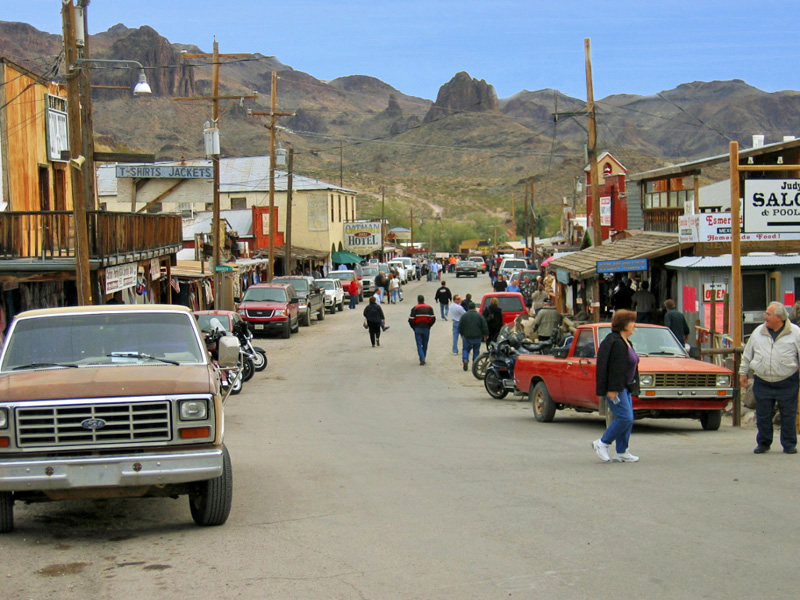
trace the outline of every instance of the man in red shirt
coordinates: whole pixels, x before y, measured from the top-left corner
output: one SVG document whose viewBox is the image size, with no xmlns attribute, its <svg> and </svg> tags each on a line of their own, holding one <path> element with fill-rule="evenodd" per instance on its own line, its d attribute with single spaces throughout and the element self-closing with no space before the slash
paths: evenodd
<svg viewBox="0 0 800 600">
<path fill-rule="evenodd" d="M 409 320 L 409 324 L 414 331 L 419 360 L 419 365 L 425 365 L 428 343 L 430 335 L 430 329 L 436 321 L 436 318 L 432 307 L 424 303 L 424 295 L 418 295 L 418 304 L 411 309 Z"/>
<path fill-rule="evenodd" d="M 355 275 L 350 282 L 348 286 L 348 292 L 350 299 L 349 309 L 356 309 L 356 305 L 358 300 L 359 286 L 358 282 Z"/>
</svg>

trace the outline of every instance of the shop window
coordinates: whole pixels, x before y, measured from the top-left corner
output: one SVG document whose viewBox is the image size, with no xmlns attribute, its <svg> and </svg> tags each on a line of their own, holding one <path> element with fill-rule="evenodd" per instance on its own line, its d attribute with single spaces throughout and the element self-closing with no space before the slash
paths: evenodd
<svg viewBox="0 0 800 600">
<path fill-rule="evenodd" d="M 243 210 L 247 209 L 247 201 L 246 197 L 236 197 L 231 199 L 231 210 Z"/>
</svg>

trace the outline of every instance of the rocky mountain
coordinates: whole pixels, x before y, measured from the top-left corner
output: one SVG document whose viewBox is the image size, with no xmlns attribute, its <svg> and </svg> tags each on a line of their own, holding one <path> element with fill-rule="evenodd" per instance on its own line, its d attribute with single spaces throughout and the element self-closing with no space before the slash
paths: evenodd
<svg viewBox="0 0 800 600">
<path fill-rule="evenodd" d="M 297 169 L 304 174 L 338 182 L 341 171 L 344 185 L 360 190 L 364 208 L 383 186 L 400 213 L 431 214 L 465 220 L 508 215 L 510 193 L 521 194 L 521 182 L 533 176 L 537 181 L 537 204 L 557 213 L 562 197 L 572 197 L 575 177 L 583 175 L 585 135 L 584 100 L 567 97 L 555 90 L 522 91 L 509 98 L 498 99 L 493 86 L 462 71 L 441 87 L 435 102 L 407 95 L 373 77 L 358 74 L 326 82 L 284 64 L 274 56 L 254 54 L 247 58 L 225 61 L 220 70 L 222 95 L 259 94 L 257 101 L 223 101 L 220 128 L 224 155 L 254 155 L 267 153 L 269 145 L 266 118 L 248 116 L 247 110 L 268 111 L 273 70 L 278 73 L 278 109 L 295 115 L 280 118 L 280 140 L 295 147 Z M 768 143 L 782 140 L 783 135 L 800 134 L 800 92 L 765 93 L 739 80 L 687 83 L 652 96 L 614 95 L 597 101 L 599 150 L 609 150 L 633 172 L 698 157 L 726 152 L 730 138 L 749 148 L 752 134 L 764 134 Z M 209 96 L 211 89 L 211 66 L 208 59 L 183 60 L 181 52 L 201 53 L 196 46 L 169 42 L 150 27 L 131 29 L 121 24 L 89 38 L 93 57 L 134 59 L 145 65 L 153 96 L 133 99 L 126 91 L 97 89 L 94 104 L 96 133 L 107 146 L 153 152 L 159 159 L 202 156 L 202 128 L 210 113 L 209 101 L 175 102 L 175 96 Z M 0 54 L 41 74 L 59 64 L 61 36 L 39 31 L 27 24 L 0 22 Z M 132 85 L 138 79 L 138 69 L 100 68 L 92 68 L 92 83 L 106 85 Z"/>
</svg>

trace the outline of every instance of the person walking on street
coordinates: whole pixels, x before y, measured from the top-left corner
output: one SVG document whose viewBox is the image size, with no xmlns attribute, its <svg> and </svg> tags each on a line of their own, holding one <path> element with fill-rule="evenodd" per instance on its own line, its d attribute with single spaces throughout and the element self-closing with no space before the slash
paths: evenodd
<svg viewBox="0 0 800 600">
<path fill-rule="evenodd" d="M 434 324 L 436 320 L 433 308 L 425 303 L 423 295 L 418 295 L 418 303 L 411 310 L 409 320 L 409 324 L 414 332 L 417 350 L 421 367 L 426 364 L 426 359 L 428 343 L 430 335 L 430 329 Z"/>
<path fill-rule="evenodd" d="M 488 324 L 488 341 L 494 341 L 503 326 L 503 313 L 499 306 L 499 302 L 497 297 L 492 297 L 490 300 L 488 305 L 484 306 L 484 310 L 482 315 Z"/>
<path fill-rule="evenodd" d="M 363 313 L 368 329 L 371 343 L 373 347 L 380 346 L 380 340 L 381 330 L 385 328 L 385 318 L 381 306 L 377 303 L 374 295 L 370 297 L 368 305 L 364 309 Z"/>
<path fill-rule="evenodd" d="M 533 331 L 537 333 L 539 341 L 550 340 L 556 341 L 558 330 L 561 325 L 563 318 L 560 313 L 552 303 L 552 299 L 548 299 L 548 303 L 537 312 L 533 324 Z"/>
<path fill-rule="evenodd" d="M 435 295 L 435 302 L 440 305 L 441 318 L 446 322 L 449 311 L 449 304 L 452 299 L 452 293 L 446 285 L 446 281 L 442 281 L 442 285 L 437 291 Z"/>
<path fill-rule="evenodd" d="M 537 290 L 533 293 L 531 297 L 532 307 L 535 312 L 537 312 L 549 303 L 550 296 L 541 284 L 539 284 Z"/>
<path fill-rule="evenodd" d="M 757 446 L 753 453 L 760 454 L 769 451 L 773 440 L 773 420 L 776 402 L 780 411 L 781 424 L 780 439 L 785 454 L 797 454 L 797 436 L 796 427 L 798 391 L 800 384 L 798 369 L 800 365 L 800 327 L 791 323 L 785 306 L 779 302 L 770 302 L 764 314 L 764 322 L 753 331 L 742 355 L 739 373 L 741 389 L 748 386 L 748 375 L 753 374 L 753 392 L 756 402 Z"/>
<path fill-rule="evenodd" d="M 452 350 L 454 355 L 458 354 L 459 324 L 461 317 L 467 312 L 462 305 L 460 296 L 456 294 L 453 298 L 453 302 L 449 312 L 452 322 L 453 343 Z"/>
<path fill-rule="evenodd" d="M 505 292 L 507 289 L 507 282 L 503 274 L 498 274 L 496 280 L 493 284 L 493 288 L 495 292 Z"/>
<path fill-rule="evenodd" d="M 359 286 L 358 281 L 355 275 L 354 275 L 348 286 L 348 291 L 350 303 L 349 304 L 349 309 L 355 309 L 358 300 L 358 296 Z"/>
<path fill-rule="evenodd" d="M 690 332 L 689 327 L 683 314 L 677 310 L 675 303 L 672 299 L 668 299 L 663 303 L 666 310 L 664 318 L 664 325 L 673 331 L 678 340 L 684 344 L 688 343 L 688 339 Z"/>
<path fill-rule="evenodd" d="M 630 287 L 630 280 L 624 276 L 617 290 L 614 294 L 612 300 L 614 310 L 630 310 L 632 306 L 632 300 L 633 292 Z"/>
<path fill-rule="evenodd" d="M 636 311 L 637 315 L 637 322 L 642 323 L 653 323 L 652 313 L 656 306 L 656 299 L 653 293 L 648 289 L 649 285 L 647 281 L 643 281 L 639 290 L 634 293 L 631 298 L 632 304 L 632 309 Z"/>
<path fill-rule="evenodd" d="M 399 278 L 394 276 L 390 276 L 389 283 L 390 303 L 399 303 L 399 291 L 400 287 Z"/>
<path fill-rule="evenodd" d="M 601 342 L 598 350 L 596 368 L 596 394 L 606 400 L 608 409 L 614 414 L 614 419 L 608 427 L 601 438 L 594 441 L 592 445 L 598 457 L 605 463 L 611 460 L 608 449 L 612 442 L 616 442 L 616 455 L 613 462 L 637 462 L 639 458 L 629 452 L 628 447 L 634 419 L 632 396 L 639 394 L 638 357 L 629 339 L 635 328 L 635 313 L 629 310 L 617 310 L 612 319 L 612 331 Z"/>
<path fill-rule="evenodd" d="M 484 316 L 477 312 L 474 302 L 470 302 L 467 312 L 461 318 L 459 324 L 459 332 L 462 337 L 463 350 L 462 353 L 462 364 L 464 372 L 469 369 L 469 355 L 471 349 L 473 356 L 473 364 L 480 354 L 481 341 L 486 341 L 489 337 L 489 327 Z"/>
</svg>

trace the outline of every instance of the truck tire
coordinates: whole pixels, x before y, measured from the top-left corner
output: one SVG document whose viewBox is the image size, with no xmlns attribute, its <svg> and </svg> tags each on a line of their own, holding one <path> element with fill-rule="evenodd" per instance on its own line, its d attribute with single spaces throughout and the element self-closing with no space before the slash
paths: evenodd
<svg viewBox="0 0 800 600">
<path fill-rule="evenodd" d="M 281 333 L 281 338 L 286 339 L 290 338 L 291 332 L 291 324 L 289 320 L 287 320 L 286 324 Z"/>
<path fill-rule="evenodd" d="M 335 302 L 330 306 L 330 313 L 334 315 L 337 310 L 337 306 Z"/>
<path fill-rule="evenodd" d="M 721 425 L 722 415 L 722 410 L 717 410 L 715 411 L 709 411 L 703 412 L 700 418 L 700 422 L 704 430 L 709 431 L 718 431 Z"/>
<path fill-rule="evenodd" d="M 11 492 L 0 492 L 0 533 L 10 533 L 13 529 L 13 508 L 14 500 Z"/>
<path fill-rule="evenodd" d="M 302 325 L 307 327 L 311 325 L 311 314 L 309 309 L 308 308 L 302 318 Z"/>
<path fill-rule="evenodd" d="M 291 329 L 291 333 L 298 333 L 300 329 L 300 317 L 298 314 L 294 328 Z M 291 319 L 288 321 L 291 322 Z"/>
<path fill-rule="evenodd" d="M 552 422 L 556 412 L 556 405 L 552 400 L 544 382 L 541 381 L 532 386 L 529 395 L 531 399 L 533 412 L 535 417 L 538 422 L 543 422 L 547 423 Z"/>
<path fill-rule="evenodd" d="M 325 318 L 325 309 L 324 305 L 322 305 L 319 310 L 317 314 L 317 320 L 322 322 Z"/>
<path fill-rule="evenodd" d="M 344 307 L 344 301 L 342 300 L 343 301 L 339 303 L 337 307 L 337 310 L 340 312 L 342 312 Z"/>
<path fill-rule="evenodd" d="M 509 391 L 503 386 L 503 382 L 493 370 L 489 370 L 486 374 L 484 380 L 485 389 L 493 399 L 502 399 L 506 397 Z"/>
<path fill-rule="evenodd" d="M 223 446 L 223 472 L 219 477 L 198 483 L 195 492 L 189 495 L 191 515 L 196 524 L 202 526 L 217 526 L 225 523 L 231 510 L 233 485 L 231 461 L 227 448 Z"/>
<path fill-rule="evenodd" d="M 472 368 L 472 372 L 474 377 L 480 380 L 484 379 L 489 366 L 490 361 L 490 357 L 487 351 L 479 355 L 477 359 L 473 363 Z"/>
</svg>

